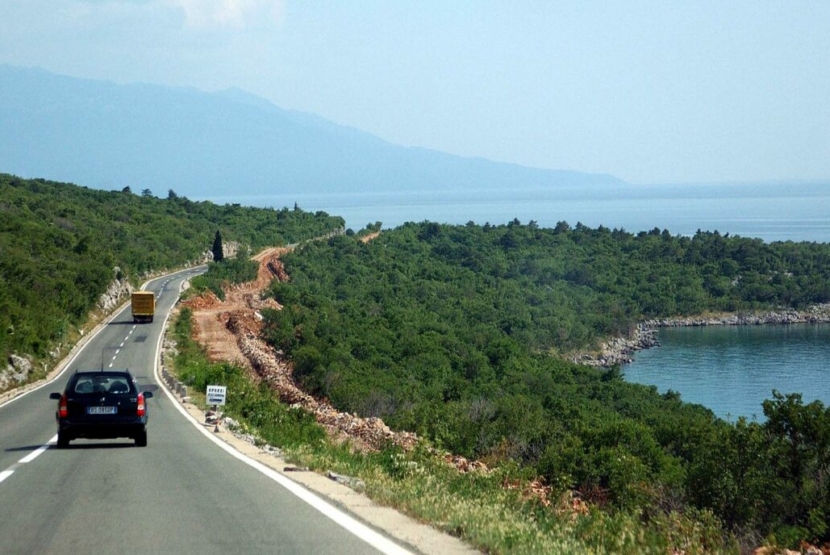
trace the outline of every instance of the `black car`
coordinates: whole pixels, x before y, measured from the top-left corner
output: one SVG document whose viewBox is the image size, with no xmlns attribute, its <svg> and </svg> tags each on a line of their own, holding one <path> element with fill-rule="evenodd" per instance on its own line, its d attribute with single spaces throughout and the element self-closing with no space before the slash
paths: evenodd
<svg viewBox="0 0 830 555">
<path fill-rule="evenodd" d="M 125 370 L 108 371 L 77 371 L 69 380 L 63 393 L 51 393 L 50 398 L 59 400 L 56 415 L 58 430 L 57 447 L 67 447 L 71 440 L 79 438 L 101 439 L 110 438 L 132 438 L 139 448 L 147 445 L 147 427 L 148 414 L 146 400 L 154 395 L 149 391 L 139 392 L 136 382 L 130 372 Z"/>
</svg>

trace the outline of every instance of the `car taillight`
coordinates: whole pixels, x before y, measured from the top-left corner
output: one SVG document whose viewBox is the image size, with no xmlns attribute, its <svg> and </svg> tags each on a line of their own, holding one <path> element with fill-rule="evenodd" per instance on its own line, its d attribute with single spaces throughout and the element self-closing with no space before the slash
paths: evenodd
<svg viewBox="0 0 830 555">
<path fill-rule="evenodd" d="M 60 418 L 64 418 L 68 416 L 67 396 L 65 394 L 61 396 L 59 401 L 58 414 Z"/>
<path fill-rule="evenodd" d="M 145 404 L 144 395 L 141 393 L 138 394 L 137 405 L 137 415 L 140 416 L 144 416 L 145 414 Z"/>
</svg>

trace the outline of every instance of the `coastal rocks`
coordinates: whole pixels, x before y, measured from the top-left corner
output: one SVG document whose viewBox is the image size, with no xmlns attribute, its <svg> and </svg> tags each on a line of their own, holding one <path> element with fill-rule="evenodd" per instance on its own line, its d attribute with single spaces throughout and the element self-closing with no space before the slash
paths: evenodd
<svg viewBox="0 0 830 555">
<path fill-rule="evenodd" d="M 781 325 L 805 323 L 830 323 L 830 303 L 812 306 L 802 311 L 789 309 L 761 312 L 730 313 L 702 316 L 655 319 L 642 322 L 630 331 L 628 337 L 614 337 L 602 344 L 597 353 L 581 353 L 569 359 L 573 362 L 595 367 L 606 368 L 631 363 L 634 355 L 637 351 L 659 346 L 659 341 L 656 336 L 658 329 L 666 327 L 691 327 L 737 325 Z"/>
<path fill-rule="evenodd" d="M 770 311 L 766 312 L 726 314 L 703 317 L 691 317 L 649 320 L 643 324 L 651 328 L 668 327 L 710 326 L 721 325 L 754 325 L 775 324 L 824 323 L 830 322 L 830 304 L 813 305 L 804 311 L 790 310 Z"/>
<path fill-rule="evenodd" d="M 629 332 L 629 336 L 612 338 L 601 345 L 598 353 L 583 353 L 571 358 L 572 362 L 595 367 L 607 368 L 632 362 L 634 353 L 641 350 L 659 346 L 659 342 L 656 336 L 656 327 L 647 322 L 639 324 Z"/>
</svg>

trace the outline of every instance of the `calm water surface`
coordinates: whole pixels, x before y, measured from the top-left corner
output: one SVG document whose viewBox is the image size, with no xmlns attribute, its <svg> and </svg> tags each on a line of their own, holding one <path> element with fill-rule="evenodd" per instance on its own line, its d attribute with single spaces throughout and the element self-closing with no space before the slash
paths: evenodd
<svg viewBox="0 0 830 555">
<path fill-rule="evenodd" d="M 541 227 L 554 227 L 561 220 L 574 225 L 579 222 L 591 227 L 621 228 L 631 232 L 646 231 L 654 228 L 667 229 L 674 235 L 692 235 L 699 229 L 776 241 L 781 240 L 830 242 L 830 183 L 760 184 L 630 185 L 591 189 L 568 187 L 541 189 L 457 191 L 355 192 L 316 194 L 298 192 L 276 195 L 210 197 L 206 199 L 218 203 L 240 203 L 245 205 L 277 208 L 298 206 L 309 212 L 323 211 L 345 218 L 347 227 L 356 231 L 379 220 L 385 228 L 396 227 L 406 222 L 430 221 L 453 224 L 477 223 L 505 224 L 517 217 L 524 224 L 534 219 Z"/>
<path fill-rule="evenodd" d="M 773 389 L 783 393 L 801 393 L 805 403 L 815 400 L 830 405 L 830 324 L 794 324 L 796 325 L 722 326 L 661 329 L 658 334 L 662 346 L 636 353 L 634 362 L 622 368 L 627 380 L 656 386 L 661 393 L 671 389 L 680 393 L 683 400 L 707 406 L 719 416 L 734 420 L 741 416 L 764 420 L 761 402 L 770 397 Z"/>
</svg>

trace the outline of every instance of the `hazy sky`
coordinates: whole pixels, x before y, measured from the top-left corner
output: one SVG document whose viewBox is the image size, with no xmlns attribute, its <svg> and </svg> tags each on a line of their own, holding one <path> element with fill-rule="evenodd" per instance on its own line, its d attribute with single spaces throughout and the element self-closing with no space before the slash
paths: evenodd
<svg viewBox="0 0 830 555">
<path fill-rule="evenodd" d="M 830 179 L 830 2 L 825 0 L 593 1 L 340 0 L 6 0 L 0 3 L 0 63 L 37 67 L 77 77 L 195 87 L 207 91 L 238 87 L 266 98 L 284 108 L 315 113 L 333 121 L 365 130 L 395 143 L 540 167 L 609 173 L 634 183 Z"/>
</svg>

